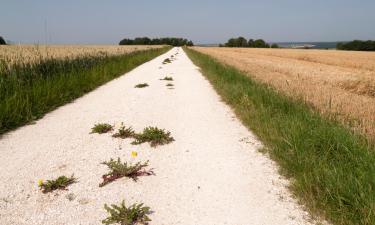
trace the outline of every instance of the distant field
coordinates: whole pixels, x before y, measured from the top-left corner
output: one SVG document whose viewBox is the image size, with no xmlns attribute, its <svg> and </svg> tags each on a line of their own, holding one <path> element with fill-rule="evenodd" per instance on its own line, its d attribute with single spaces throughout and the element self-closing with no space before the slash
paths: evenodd
<svg viewBox="0 0 375 225">
<path fill-rule="evenodd" d="M 233 66 L 245 72 L 256 79 L 271 85 L 289 96 L 296 98 L 302 98 L 321 112 L 331 116 L 335 116 L 349 126 L 366 134 L 371 138 L 375 139 L 375 53 L 365 52 L 357 52 L 326 50 L 306 50 L 278 49 L 210 48 L 194 47 L 194 49 L 212 56 L 225 63 Z"/>
<path fill-rule="evenodd" d="M 48 58 L 62 59 L 63 58 L 75 58 L 84 56 L 88 56 L 104 54 L 111 55 L 120 55 L 136 51 L 156 48 L 160 48 L 162 46 L 129 46 L 107 45 L 5 45 L 0 47 L 0 60 L 4 61 L 8 64 L 12 64 L 16 62 L 23 63 L 39 61 Z"/>
</svg>

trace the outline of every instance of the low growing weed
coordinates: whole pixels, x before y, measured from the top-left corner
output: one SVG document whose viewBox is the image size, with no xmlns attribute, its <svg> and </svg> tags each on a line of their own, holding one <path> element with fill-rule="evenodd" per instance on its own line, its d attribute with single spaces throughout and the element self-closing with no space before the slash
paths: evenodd
<svg viewBox="0 0 375 225">
<path fill-rule="evenodd" d="M 163 62 L 163 64 L 167 64 L 173 62 L 168 58 L 166 58 Z"/>
<path fill-rule="evenodd" d="M 158 145 L 163 145 L 168 144 L 174 141 L 174 137 L 171 137 L 170 132 L 165 131 L 164 129 L 160 129 L 156 127 L 146 127 L 143 131 L 143 132 L 134 136 L 135 140 L 135 141 L 131 143 L 137 145 L 142 143 L 149 142 L 151 146 L 151 147 L 155 147 Z"/>
<path fill-rule="evenodd" d="M 175 86 L 171 83 L 169 83 L 165 86 L 170 87 Z"/>
<path fill-rule="evenodd" d="M 142 83 L 135 85 L 135 88 L 144 88 L 150 86 L 146 83 Z"/>
<path fill-rule="evenodd" d="M 97 125 L 96 123 L 92 129 L 91 133 L 96 133 L 101 134 L 109 132 L 113 130 L 113 126 L 109 124 L 105 123 L 98 123 Z"/>
<path fill-rule="evenodd" d="M 107 225 L 114 224 L 128 225 L 141 224 L 148 224 L 149 221 L 151 221 L 148 215 L 151 214 L 150 208 L 142 204 L 132 204 L 132 205 L 128 207 L 125 205 L 125 201 L 121 201 L 123 202 L 119 205 L 120 206 L 112 204 L 110 208 L 106 203 L 104 206 L 105 210 L 109 213 L 109 215 L 106 219 L 102 220 L 102 223 Z"/>
<path fill-rule="evenodd" d="M 126 138 L 130 138 L 134 136 L 135 134 L 134 130 L 130 127 L 126 128 L 126 127 L 122 125 L 115 134 L 112 135 L 112 137 L 126 139 Z"/>
<path fill-rule="evenodd" d="M 67 186 L 72 185 L 70 184 L 76 183 L 77 179 L 76 179 L 73 174 L 71 177 L 61 176 L 54 180 L 47 180 L 45 183 L 42 179 L 38 181 L 38 185 L 44 194 L 45 193 L 51 192 L 58 189 L 65 190 L 66 190 Z"/>
<path fill-rule="evenodd" d="M 173 78 L 168 76 L 166 76 L 162 79 L 159 80 L 163 80 L 168 81 L 173 81 Z"/>
<path fill-rule="evenodd" d="M 134 165 L 129 164 L 126 162 L 122 163 L 119 157 L 117 160 L 111 159 L 109 161 L 101 163 L 105 165 L 110 169 L 110 172 L 102 176 L 103 180 L 103 182 L 98 187 L 102 187 L 114 181 L 123 177 L 127 177 L 132 179 L 137 182 L 137 177 L 142 176 L 149 176 L 154 174 L 155 173 L 151 170 L 147 171 L 143 169 L 148 166 L 148 160 L 144 163 L 139 162 Z"/>
</svg>

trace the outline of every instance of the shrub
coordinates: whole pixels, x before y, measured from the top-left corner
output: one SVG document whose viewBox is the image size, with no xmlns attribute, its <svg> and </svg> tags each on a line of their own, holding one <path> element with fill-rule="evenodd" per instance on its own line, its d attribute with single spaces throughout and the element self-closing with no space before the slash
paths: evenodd
<svg viewBox="0 0 375 225">
<path fill-rule="evenodd" d="M 98 187 L 102 187 L 114 181 L 123 177 L 127 177 L 132 179 L 136 182 L 138 176 L 146 176 L 152 175 L 154 174 L 152 170 L 148 171 L 144 170 L 144 168 L 148 166 L 148 160 L 144 163 L 139 162 L 134 165 L 129 164 L 126 162 L 122 163 L 120 159 L 119 157 L 117 160 L 110 159 L 110 161 L 105 162 L 101 163 L 105 165 L 110 169 L 110 172 L 102 176 L 103 180 L 103 182 Z"/>
<path fill-rule="evenodd" d="M 146 83 L 143 83 L 135 85 L 135 88 L 144 88 L 150 86 Z"/>
<path fill-rule="evenodd" d="M 142 204 L 133 204 L 129 207 L 126 207 L 125 202 L 126 201 L 122 201 L 122 202 L 119 206 L 112 204 L 110 208 L 106 203 L 104 206 L 105 210 L 109 213 L 109 215 L 106 219 L 102 220 L 102 223 L 108 225 L 117 223 L 123 225 L 146 224 L 150 221 L 151 221 L 149 217 L 148 216 L 151 212 L 149 207 L 145 206 Z"/>
<path fill-rule="evenodd" d="M 156 127 L 146 127 L 141 134 L 137 134 L 134 136 L 135 140 L 135 141 L 131 143 L 136 145 L 141 144 L 146 142 L 150 142 L 151 147 L 155 147 L 158 145 L 162 145 L 167 144 L 175 140 L 174 139 L 174 138 L 170 136 L 170 132 L 166 132 L 164 129 L 160 129 Z"/>
<path fill-rule="evenodd" d="M 66 187 L 76 182 L 77 181 L 76 177 L 75 179 L 73 174 L 71 177 L 61 176 L 54 180 L 48 180 L 45 182 L 42 181 L 44 180 L 39 180 L 38 185 L 44 194 L 45 193 L 51 192 L 58 189 L 66 190 Z"/>
<path fill-rule="evenodd" d="M 96 123 L 92 129 L 91 133 L 96 133 L 101 134 L 109 132 L 113 130 L 113 126 L 109 124 L 105 123 L 98 123 L 97 125 Z"/>
</svg>

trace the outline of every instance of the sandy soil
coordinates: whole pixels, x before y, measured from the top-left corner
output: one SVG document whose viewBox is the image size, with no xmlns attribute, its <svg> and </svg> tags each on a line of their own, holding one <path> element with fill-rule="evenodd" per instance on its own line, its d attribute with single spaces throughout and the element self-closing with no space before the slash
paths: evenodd
<svg viewBox="0 0 375 225">
<path fill-rule="evenodd" d="M 100 224 L 107 214 L 103 207 L 104 203 L 118 203 L 124 199 L 129 203 L 142 202 L 151 207 L 153 212 L 150 216 L 154 225 L 196 224 L 209 225 L 227 224 L 232 225 L 242 225 L 257 224 L 272 225 L 309 224 L 307 215 L 290 195 L 285 187 L 288 183 L 277 172 L 275 164 L 265 156 L 257 151 L 262 145 L 235 117 L 230 108 L 223 103 L 210 85 L 181 49 L 175 48 L 169 52 L 137 68 L 124 76 L 112 81 L 79 99 L 50 113 L 33 125 L 28 125 L 6 135 L 0 141 L 0 163 L 1 167 L 0 180 L 0 224 Z M 136 147 L 130 144 L 131 140 L 121 140 L 112 138 L 110 134 L 89 134 L 91 127 L 97 122 L 107 122 L 115 124 L 123 122 L 138 131 L 149 125 L 157 126 L 169 130 L 176 141 L 170 144 L 153 149 L 147 143 Z M 107 172 L 107 168 L 99 163 L 117 157 L 134 162 L 148 160 L 156 175 L 143 177 L 137 182 L 123 178 L 102 188 L 98 187 L 102 175 Z M 71 175 L 73 172 L 80 182 L 70 186 L 68 190 L 44 194 L 38 189 L 37 179 L 50 179 L 62 175 Z M 162 65 L 162 60 L 179 50 L 178 58 L 170 64 Z M 167 75 L 173 77 L 174 90 L 166 87 L 167 81 L 158 80 Z M 150 86 L 143 89 L 137 89 L 133 86 L 146 81 Z M 130 151 L 137 151 L 139 157 L 131 159 Z M 68 193 L 73 200 L 67 200 Z"/>
</svg>

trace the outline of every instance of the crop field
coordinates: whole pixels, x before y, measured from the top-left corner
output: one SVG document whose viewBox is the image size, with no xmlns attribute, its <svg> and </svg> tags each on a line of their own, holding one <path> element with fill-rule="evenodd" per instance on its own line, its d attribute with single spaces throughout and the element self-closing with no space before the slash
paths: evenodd
<svg viewBox="0 0 375 225">
<path fill-rule="evenodd" d="M 194 47 L 195 50 L 210 55 L 222 62 L 235 67 L 240 70 L 245 72 L 250 76 L 256 79 L 272 86 L 283 93 L 294 98 L 302 99 L 320 112 L 324 114 L 339 120 L 352 128 L 365 134 L 372 139 L 375 139 L 375 53 L 363 52 L 320 50 L 265 49 L 234 48 L 210 48 Z"/>
<path fill-rule="evenodd" d="M 15 63 L 22 63 L 37 62 L 43 60 L 52 58 L 56 59 L 73 58 L 88 56 L 103 55 L 120 55 L 142 50 L 144 50 L 156 48 L 160 48 L 162 46 L 128 46 L 106 45 L 4 45 L 0 47 L 0 61 L 4 62 L 8 65 L 11 65 Z"/>
<path fill-rule="evenodd" d="M 4 46 L 0 47 L 0 134 L 14 128 L 41 117 L 46 113 L 76 98 L 117 77 L 143 63 L 167 51 L 170 47 L 162 46 L 51 46 L 38 46 Z"/>
</svg>

